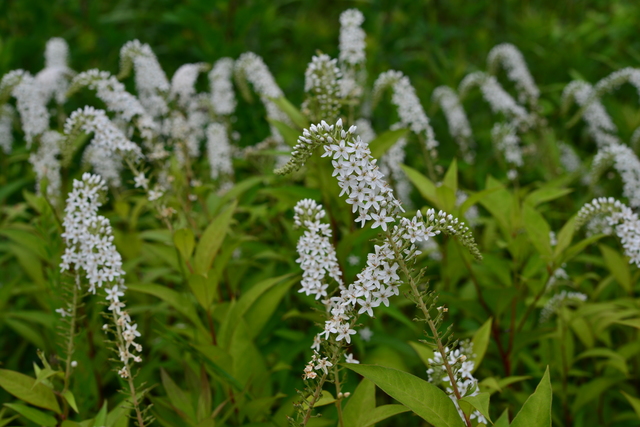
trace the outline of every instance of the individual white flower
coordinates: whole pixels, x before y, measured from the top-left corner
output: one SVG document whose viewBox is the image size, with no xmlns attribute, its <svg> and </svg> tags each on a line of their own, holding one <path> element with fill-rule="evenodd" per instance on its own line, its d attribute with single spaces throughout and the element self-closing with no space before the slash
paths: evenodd
<svg viewBox="0 0 640 427">
<path fill-rule="evenodd" d="M 360 362 L 356 359 L 352 353 L 349 353 L 351 354 L 345 355 L 345 363 L 355 364 L 359 364 Z"/>
<path fill-rule="evenodd" d="M 145 175 L 145 174 L 141 172 L 137 174 L 136 174 L 134 178 L 134 184 L 135 188 L 141 188 L 145 190 L 149 189 L 148 188 L 149 180 Z"/>
<path fill-rule="evenodd" d="M 373 333 L 370 328 L 366 327 L 361 329 L 360 328 L 359 334 L 363 341 L 367 342 L 370 341 L 373 335 Z"/>
</svg>

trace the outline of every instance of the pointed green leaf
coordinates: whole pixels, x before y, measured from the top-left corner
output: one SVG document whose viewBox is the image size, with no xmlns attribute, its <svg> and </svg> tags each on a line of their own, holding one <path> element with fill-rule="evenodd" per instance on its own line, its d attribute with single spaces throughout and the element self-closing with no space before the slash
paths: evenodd
<svg viewBox="0 0 640 427">
<path fill-rule="evenodd" d="M 70 390 L 67 390 L 62 393 L 62 395 L 72 409 L 77 413 L 79 413 L 75 398 L 73 394 Z"/>
<path fill-rule="evenodd" d="M 552 423 L 551 411 L 552 399 L 552 391 L 548 365 L 544 375 L 533 394 L 526 400 L 523 406 L 518 413 L 511 424 L 511 427 L 551 427 Z"/>
<path fill-rule="evenodd" d="M 195 238 L 193 233 L 191 229 L 184 228 L 178 230 L 174 233 L 173 240 L 174 244 L 182 256 L 183 260 L 188 261 L 192 255 L 195 245 Z"/>
<path fill-rule="evenodd" d="M 55 427 L 57 424 L 57 420 L 51 415 L 34 408 L 24 405 L 16 403 L 13 404 L 9 403 L 5 403 L 4 405 L 30 420 L 41 426 L 50 427 Z"/>
<path fill-rule="evenodd" d="M 524 225 L 527 232 L 532 243 L 543 259 L 551 262 L 553 253 L 550 243 L 550 227 L 542 215 L 532 206 L 525 203 L 523 206 L 522 212 Z"/>
<path fill-rule="evenodd" d="M 623 391 L 620 392 L 625 396 L 625 397 L 628 401 L 634 410 L 639 419 L 640 417 L 640 400 L 636 397 L 634 397 Z"/>
<path fill-rule="evenodd" d="M 214 276 L 207 278 L 199 274 L 195 273 L 190 275 L 188 281 L 190 287 L 194 295 L 203 309 L 208 310 L 215 297 L 218 285 L 218 278 Z"/>
<path fill-rule="evenodd" d="M 171 404 L 178 413 L 189 418 L 195 422 L 195 412 L 190 400 L 186 393 L 181 389 L 177 385 L 171 378 L 164 369 L 161 369 L 161 381 Z"/>
<path fill-rule="evenodd" d="M 525 203 L 535 207 L 540 204 L 546 202 L 551 201 L 564 196 L 572 192 L 574 190 L 567 188 L 541 188 L 535 191 L 534 191 L 528 195 L 525 199 Z"/>
<path fill-rule="evenodd" d="M 347 364 L 346 367 L 372 381 L 387 394 L 401 403 L 435 427 L 464 427 L 464 424 L 455 406 L 446 393 L 434 385 L 415 376 L 395 369 L 374 365 L 367 365 Z"/>
<path fill-rule="evenodd" d="M 603 256 L 607 267 L 616 280 L 624 289 L 628 293 L 632 293 L 632 288 L 633 286 L 631 276 L 631 272 L 628 261 L 621 256 L 619 252 L 605 245 L 598 245 Z"/>
<path fill-rule="evenodd" d="M 492 318 L 490 318 L 477 330 L 472 339 L 473 347 L 473 352 L 475 355 L 473 372 L 478 369 L 483 359 L 487 349 L 489 343 L 491 332 L 492 322 Z"/>
<path fill-rule="evenodd" d="M 104 404 L 95 418 L 93 424 L 94 427 L 98 427 L 105 426 L 106 424 L 106 419 L 107 415 L 108 407 L 107 401 L 105 400 Z"/>
<path fill-rule="evenodd" d="M 393 416 L 401 413 L 408 412 L 410 409 L 403 405 L 397 404 L 389 404 L 374 408 L 373 410 L 366 414 L 365 420 L 362 424 L 358 424 L 358 426 L 363 427 L 368 427 Z"/>
<path fill-rule="evenodd" d="M 494 187 L 490 188 L 474 193 L 470 194 L 468 198 L 461 204 L 459 208 L 460 216 L 464 216 L 468 209 L 481 201 L 485 197 L 501 188 L 502 187 Z"/>
<path fill-rule="evenodd" d="M 376 159 L 380 159 L 392 146 L 396 144 L 399 139 L 405 137 L 409 130 L 410 129 L 404 129 L 389 130 L 382 133 L 372 140 L 369 144 L 369 149 L 370 147 L 372 157 Z"/>
<path fill-rule="evenodd" d="M 418 171 L 405 165 L 401 165 L 401 167 L 409 179 L 418 190 L 422 196 L 434 206 L 440 208 L 439 201 L 436 190 L 436 187 L 432 181 L 424 175 Z"/>
<path fill-rule="evenodd" d="M 506 408 L 499 418 L 495 422 L 493 427 L 509 427 L 509 425 L 508 408 L 507 410 Z"/>
<path fill-rule="evenodd" d="M 51 410 L 59 414 L 61 411 L 53 391 L 48 387 L 43 384 L 37 384 L 35 379 L 26 375 L 13 371 L 4 369 L 0 369 L 0 386 L 8 392 L 19 399 L 31 404 L 42 408 Z"/>
<path fill-rule="evenodd" d="M 194 260 L 194 266 L 195 272 L 206 276 L 217 253 L 227 233 L 237 202 L 234 201 L 227 209 L 220 213 L 205 230 L 196 248 Z"/>
<path fill-rule="evenodd" d="M 575 215 L 565 223 L 565 224 L 557 235 L 557 243 L 554 250 L 554 258 L 558 258 L 561 253 L 571 244 L 575 230 Z"/>
<path fill-rule="evenodd" d="M 477 410 L 488 420 L 492 423 L 489 413 L 490 393 L 480 393 L 474 396 L 467 396 L 462 398 L 459 402 L 461 409 L 465 410 L 465 412 L 469 413 L 473 412 L 473 410 Z M 468 404 L 470 407 L 468 412 L 465 409 L 463 405 Z"/>
<path fill-rule="evenodd" d="M 457 161 L 455 158 L 451 163 L 447 171 L 443 180 L 443 185 L 446 186 L 452 190 L 455 195 L 458 189 L 458 172 Z"/>
<path fill-rule="evenodd" d="M 358 427 L 362 426 L 369 413 L 374 409 L 376 404 L 375 395 L 375 384 L 364 377 L 347 401 L 343 413 L 343 421 L 345 426 L 351 426 Z"/>
</svg>

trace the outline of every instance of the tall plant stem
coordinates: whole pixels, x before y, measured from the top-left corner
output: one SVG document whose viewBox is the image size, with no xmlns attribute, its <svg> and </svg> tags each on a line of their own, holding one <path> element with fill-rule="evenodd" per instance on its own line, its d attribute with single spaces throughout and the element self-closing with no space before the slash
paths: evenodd
<svg viewBox="0 0 640 427">
<path fill-rule="evenodd" d="M 396 260 L 399 264 L 411 288 L 411 294 L 423 314 L 425 321 L 428 325 L 438 350 L 442 357 L 443 363 L 455 397 L 458 401 L 463 397 L 458 388 L 456 379 L 452 368 L 448 361 L 448 356 L 439 334 L 437 327 L 431 316 L 422 296 L 413 277 L 410 272 L 399 248 L 392 238 L 391 233 L 387 231 L 387 240 L 396 256 Z M 464 421 L 468 427 L 472 427 L 468 414 L 464 414 Z"/>
</svg>

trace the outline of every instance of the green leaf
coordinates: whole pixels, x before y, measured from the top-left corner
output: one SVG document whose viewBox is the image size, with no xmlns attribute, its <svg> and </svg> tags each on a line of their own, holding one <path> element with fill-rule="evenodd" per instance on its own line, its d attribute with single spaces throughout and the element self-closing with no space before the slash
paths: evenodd
<svg viewBox="0 0 640 427">
<path fill-rule="evenodd" d="M 307 118 L 289 101 L 283 96 L 278 98 L 270 98 L 271 101 L 283 112 L 290 118 L 293 123 L 301 129 L 309 128 L 309 122 Z"/>
<path fill-rule="evenodd" d="M 194 260 L 194 266 L 195 272 L 206 276 L 217 253 L 222 244 L 230 225 L 231 219 L 236 207 L 237 203 L 235 200 L 229 207 L 218 215 L 205 230 L 196 248 Z"/>
<path fill-rule="evenodd" d="M 195 422 L 195 412 L 190 400 L 186 393 L 176 385 L 176 384 L 167 373 L 164 369 L 161 369 L 161 381 L 173 408 L 182 416 L 186 416 Z"/>
<path fill-rule="evenodd" d="M 434 206 L 440 208 L 439 200 L 436 191 L 436 187 L 431 180 L 422 174 L 418 171 L 405 165 L 400 165 L 403 170 L 409 179 L 418 190 L 422 196 Z"/>
<path fill-rule="evenodd" d="M 508 409 L 505 409 L 504 411 L 494 424 L 494 427 L 509 427 Z"/>
<path fill-rule="evenodd" d="M 488 176 L 485 187 L 486 190 L 495 189 L 494 191 L 484 197 L 479 201 L 490 213 L 497 221 L 505 236 L 509 236 L 511 233 L 511 217 L 514 205 L 512 194 L 507 191 L 501 183 L 491 176 Z"/>
<path fill-rule="evenodd" d="M 576 226 L 575 221 L 575 215 L 565 223 L 565 224 L 557 235 L 557 243 L 554 250 L 554 258 L 558 258 L 561 253 L 570 245 L 574 235 Z"/>
<path fill-rule="evenodd" d="M 194 295 L 203 309 L 208 310 L 215 297 L 218 284 L 218 278 L 213 275 L 209 279 L 199 274 L 195 273 L 189 276 L 188 281 L 190 287 Z"/>
<path fill-rule="evenodd" d="M 633 286 L 631 276 L 631 272 L 628 261 L 621 256 L 619 252 L 605 245 L 598 245 L 603 256 L 607 267 L 616 280 L 624 289 L 627 293 L 631 294 Z"/>
<path fill-rule="evenodd" d="M 481 363 L 483 359 L 487 349 L 489 343 L 492 325 L 492 318 L 490 318 L 477 330 L 472 339 L 473 347 L 473 352 L 475 355 L 474 361 L 475 365 L 473 371 L 477 370 Z"/>
<path fill-rule="evenodd" d="M 374 409 L 376 404 L 375 393 L 375 384 L 364 377 L 355 390 L 349 398 L 344 409 L 343 416 L 344 425 L 358 427 L 362 426 L 369 413 Z"/>
<path fill-rule="evenodd" d="M 522 210 L 524 226 L 532 243 L 543 259 L 551 262 L 553 253 L 550 243 L 550 228 L 548 224 L 541 214 L 531 205 L 525 203 Z"/>
<path fill-rule="evenodd" d="M 195 238 L 193 233 L 191 229 L 184 228 L 176 231 L 173 236 L 173 240 L 174 244 L 182 256 L 183 260 L 188 261 L 192 255 L 195 245 Z"/>
<path fill-rule="evenodd" d="M 107 402 L 106 399 L 101 409 L 94 419 L 93 426 L 96 427 L 100 427 L 105 425 L 106 423 L 107 412 L 108 408 L 107 406 Z"/>
<path fill-rule="evenodd" d="M 70 390 L 65 390 L 62 394 L 62 395 L 72 409 L 77 413 L 79 413 L 75 398 L 73 394 Z"/>
<path fill-rule="evenodd" d="M 281 121 L 276 120 L 267 118 L 268 122 L 275 126 L 282 136 L 284 140 L 288 145 L 292 147 L 296 145 L 298 141 L 298 137 L 301 136 L 301 131 L 294 129 L 288 125 Z"/>
<path fill-rule="evenodd" d="M 552 399 L 552 391 L 548 365 L 544 375 L 533 394 L 528 398 L 512 422 L 510 427 L 551 427 L 552 423 L 551 411 Z"/>
<path fill-rule="evenodd" d="M 456 199 L 456 194 L 452 189 L 444 185 L 436 187 L 436 192 L 439 202 L 438 207 L 446 212 L 451 212 L 455 209 Z"/>
<path fill-rule="evenodd" d="M 567 188 L 541 188 L 535 191 L 534 191 L 528 195 L 525 199 L 525 203 L 530 205 L 534 207 L 539 204 L 554 200 L 564 196 L 572 192 L 574 190 Z"/>
<path fill-rule="evenodd" d="M 455 158 L 450 165 L 447 171 L 443 180 L 443 185 L 451 189 L 455 195 L 458 189 L 458 173 L 457 162 Z"/>
<path fill-rule="evenodd" d="M 373 425 L 383 420 L 391 417 L 400 413 L 408 412 L 409 408 L 399 404 L 389 404 L 374 408 L 373 410 L 366 414 L 365 421 L 358 426 L 364 427 L 368 427 Z"/>
<path fill-rule="evenodd" d="M 4 369 L 0 369 L 0 386 L 8 392 L 19 399 L 31 404 L 42 408 L 51 410 L 59 414 L 61 411 L 53 391 L 48 387 L 43 384 L 37 384 L 35 379 L 26 375 L 13 371 Z"/>
<path fill-rule="evenodd" d="M 620 391 L 625 397 L 633 408 L 639 419 L 640 417 L 640 399 L 637 398 L 630 395 L 624 391 Z"/>
<path fill-rule="evenodd" d="M 405 137 L 409 130 L 410 129 L 404 129 L 389 130 L 382 133 L 372 140 L 369 144 L 369 149 L 370 147 L 372 157 L 376 159 L 380 159 L 392 146 L 396 144 L 399 139 Z"/>
<path fill-rule="evenodd" d="M 401 403 L 435 427 L 464 427 L 464 424 L 456 408 L 450 398 L 438 387 L 410 374 L 395 369 L 374 365 L 367 365 L 347 364 L 346 367 L 372 381 L 387 394 Z"/>
<path fill-rule="evenodd" d="M 16 403 L 13 404 L 9 403 L 5 403 L 4 405 L 30 420 L 41 426 L 51 427 L 55 427 L 57 424 L 57 420 L 51 415 L 43 412 L 37 409 L 24 405 Z"/>
<path fill-rule="evenodd" d="M 562 258 L 561 262 L 565 262 L 569 260 L 584 250 L 584 248 L 606 236 L 605 234 L 597 234 L 584 239 L 568 248 Z"/>
<path fill-rule="evenodd" d="M 488 420 L 492 423 L 489 413 L 490 393 L 480 393 L 474 396 L 467 396 L 462 398 L 459 402 L 461 409 L 465 410 L 465 403 L 469 405 L 471 410 L 465 412 L 470 414 L 473 410 L 477 410 Z"/>
<path fill-rule="evenodd" d="M 417 342 L 410 341 L 409 344 L 418 354 L 421 360 L 422 360 L 426 367 L 430 367 L 429 359 L 433 358 L 434 353 L 433 349 L 426 345 L 421 343 Z"/>
<path fill-rule="evenodd" d="M 460 216 L 464 216 L 464 215 L 468 210 L 470 208 L 479 202 L 485 197 L 494 192 L 500 189 L 502 187 L 495 187 L 489 188 L 472 194 L 463 202 L 459 208 L 459 212 Z"/>
</svg>

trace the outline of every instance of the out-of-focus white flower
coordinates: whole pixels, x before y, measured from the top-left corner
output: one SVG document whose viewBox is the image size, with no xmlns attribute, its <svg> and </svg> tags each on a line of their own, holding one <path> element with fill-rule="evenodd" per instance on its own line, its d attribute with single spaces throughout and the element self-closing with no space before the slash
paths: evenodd
<svg viewBox="0 0 640 427">
<path fill-rule="evenodd" d="M 64 136 L 55 131 L 46 131 L 40 139 L 40 144 L 37 151 L 31 154 L 29 158 L 37 177 L 36 186 L 38 193 L 40 193 L 40 184 L 42 180 L 46 178 L 48 182 L 47 189 L 47 196 L 54 204 L 60 195 L 61 182 L 60 167 L 60 162 L 61 144 L 64 140 Z"/>
<path fill-rule="evenodd" d="M 211 123 L 207 128 L 206 132 L 207 140 L 207 153 L 210 167 L 211 179 L 217 179 L 221 176 L 233 177 L 234 172 L 231 157 L 231 146 L 229 142 L 226 126 L 220 123 Z"/>
<path fill-rule="evenodd" d="M 537 103 L 540 93 L 529 71 L 523 56 L 521 52 L 513 45 L 508 43 L 504 43 L 496 46 L 489 52 L 487 60 L 490 73 L 494 75 L 496 74 L 500 65 L 505 68 L 508 79 L 515 83 L 518 94 L 519 101 L 522 103 L 528 101 L 532 106 Z"/>
<path fill-rule="evenodd" d="M 232 81 L 234 62 L 232 58 L 220 58 L 214 65 L 208 76 L 210 84 L 211 103 L 216 114 L 224 116 L 233 114 L 237 104 L 233 87 Z"/>
<path fill-rule="evenodd" d="M 192 97 L 196 94 L 195 84 L 199 74 L 208 70 L 209 66 L 205 63 L 195 63 L 191 64 L 183 64 L 174 74 L 171 81 L 170 95 L 173 99 L 177 100 L 179 104 L 185 107 L 192 101 Z"/>
<path fill-rule="evenodd" d="M 457 94 L 454 90 L 447 86 L 440 86 L 433 90 L 432 101 L 440 104 L 448 124 L 449 130 L 452 136 L 459 145 L 462 155 L 468 163 L 472 163 L 476 154 L 471 150 L 475 145 L 472 135 L 471 128 L 465 112 L 461 104 Z"/>
</svg>

